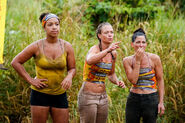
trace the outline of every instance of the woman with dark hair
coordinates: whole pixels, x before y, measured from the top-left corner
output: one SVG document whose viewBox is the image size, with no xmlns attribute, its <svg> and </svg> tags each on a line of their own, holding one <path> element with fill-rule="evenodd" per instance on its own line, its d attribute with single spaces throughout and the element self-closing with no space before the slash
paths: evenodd
<svg viewBox="0 0 185 123">
<path fill-rule="evenodd" d="M 90 49 L 86 57 L 85 62 L 83 76 L 83 83 L 78 96 L 78 104 L 80 115 L 80 122 L 83 123 L 106 123 L 107 118 L 108 114 L 108 100 L 105 87 L 105 80 L 107 75 L 108 75 L 108 79 L 113 83 L 123 88 L 125 88 L 125 84 L 121 81 L 117 79 L 115 72 L 116 50 L 119 46 L 119 42 L 117 42 L 113 43 L 113 40 L 114 34 L 112 26 L 108 23 L 107 22 L 105 23 L 101 23 L 98 27 L 96 33 L 99 40 L 99 44 L 92 47 Z"/>
<path fill-rule="evenodd" d="M 139 29 L 135 31 L 132 37 L 132 41 L 131 46 L 134 48 L 135 54 L 131 56 L 129 56 L 123 59 L 123 63 L 128 80 L 132 83 L 132 86 L 130 90 L 130 93 L 127 99 L 126 108 L 126 123 L 139 123 L 142 116 L 144 123 L 156 123 L 157 116 L 158 112 L 160 115 L 164 114 L 164 110 L 165 110 L 163 102 L 164 94 L 164 88 L 163 71 L 161 61 L 159 56 L 158 55 L 146 52 L 145 51 L 147 44 L 146 40 L 147 40 L 145 33 L 140 27 Z"/>
<path fill-rule="evenodd" d="M 48 113 L 50 113 L 54 123 L 68 123 L 69 116 L 68 105 L 66 90 L 70 88 L 72 84 L 72 79 L 75 74 L 75 61 L 74 52 L 71 44 L 68 42 L 58 38 L 60 30 L 60 22 L 59 18 L 55 14 L 49 13 L 44 13 L 40 15 L 40 20 L 44 29 L 46 33 L 46 38 L 38 40 L 34 42 L 28 46 L 14 58 L 11 64 L 18 74 L 31 85 L 31 95 L 30 99 L 31 109 L 32 123 L 46 123 L 48 117 Z M 37 77 L 33 78 L 28 74 L 23 66 L 23 64 L 27 61 L 34 56 L 36 72 L 36 76 Z M 67 67 L 67 75 L 65 74 Z"/>
</svg>

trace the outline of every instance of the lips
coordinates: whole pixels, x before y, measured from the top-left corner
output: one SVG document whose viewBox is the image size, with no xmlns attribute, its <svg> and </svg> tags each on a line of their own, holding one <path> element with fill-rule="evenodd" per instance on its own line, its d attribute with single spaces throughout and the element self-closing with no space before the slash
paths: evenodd
<svg viewBox="0 0 185 123">
<path fill-rule="evenodd" d="M 58 33 L 58 31 L 51 31 L 51 33 Z"/>
<path fill-rule="evenodd" d="M 108 40 L 112 41 L 114 39 L 112 38 L 108 38 Z"/>
</svg>

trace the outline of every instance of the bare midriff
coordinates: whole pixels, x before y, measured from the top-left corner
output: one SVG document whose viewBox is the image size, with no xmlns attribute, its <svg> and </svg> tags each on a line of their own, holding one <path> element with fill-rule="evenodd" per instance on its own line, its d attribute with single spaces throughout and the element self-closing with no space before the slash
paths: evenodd
<svg viewBox="0 0 185 123">
<path fill-rule="evenodd" d="M 130 91 L 134 93 L 141 94 L 148 94 L 153 93 L 158 91 L 156 90 L 149 90 L 137 89 L 131 88 Z"/>
<path fill-rule="evenodd" d="M 99 84 L 86 81 L 84 84 L 85 84 L 84 87 L 83 91 L 88 92 L 97 93 L 101 93 L 105 92 L 105 84 Z"/>
</svg>

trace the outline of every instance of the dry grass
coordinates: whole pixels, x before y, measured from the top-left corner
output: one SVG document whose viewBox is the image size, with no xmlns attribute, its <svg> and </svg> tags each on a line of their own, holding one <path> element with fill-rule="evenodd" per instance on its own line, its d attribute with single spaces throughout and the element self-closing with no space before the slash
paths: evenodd
<svg viewBox="0 0 185 123">
<path fill-rule="evenodd" d="M 164 70 L 165 92 L 165 100 L 166 112 L 164 116 L 158 119 L 158 122 L 166 123 L 169 122 L 184 122 L 185 110 L 185 101 L 184 97 L 185 85 L 184 81 L 185 77 L 184 65 L 185 61 L 184 51 L 185 43 L 185 20 L 180 17 L 177 19 L 170 19 L 163 17 L 157 17 L 154 21 L 146 22 L 133 22 L 126 26 L 126 30 L 122 32 L 118 30 L 115 31 L 115 41 L 121 41 L 120 49 L 118 51 L 118 56 L 116 66 L 116 72 L 119 78 L 126 82 L 128 89 L 122 89 L 107 81 L 107 92 L 109 96 L 109 112 L 108 123 L 117 123 L 124 122 L 125 118 L 125 108 L 126 98 L 129 92 L 130 84 L 126 78 L 122 63 L 122 58 L 132 54 L 133 50 L 130 45 L 132 32 L 138 27 L 142 27 L 145 29 L 148 36 L 148 46 L 147 51 L 158 54 L 161 58 Z M 5 59 L 5 66 L 9 67 L 9 71 L 0 71 L 0 100 L 0 121 L 7 123 L 12 122 L 27 123 L 31 122 L 30 118 L 29 99 L 30 89 L 28 84 L 20 78 L 10 65 L 10 63 L 14 56 L 29 44 L 34 41 L 44 37 L 45 36 L 38 19 L 40 14 L 45 9 L 42 5 L 42 0 L 32 1 L 24 0 L 20 0 L 16 1 L 8 1 L 8 8 L 6 24 L 5 47 L 4 55 Z M 73 123 L 79 122 L 79 114 L 77 108 L 77 95 L 82 83 L 82 73 L 84 61 L 87 52 L 90 47 L 98 42 L 95 35 L 93 38 L 88 36 L 84 29 L 89 26 L 85 23 L 81 24 L 81 17 L 83 16 L 83 12 L 86 6 L 80 3 L 80 0 L 76 2 L 74 1 L 70 3 L 66 2 L 60 16 L 61 20 L 61 30 L 60 37 L 65 40 L 69 41 L 73 46 L 75 52 L 77 73 L 74 79 L 72 88 L 68 91 L 68 95 L 70 110 L 70 122 Z M 26 70 L 34 77 L 35 74 L 34 69 L 34 63 L 31 59 L 25 66 Z M 21 6 L 21 8 L 17 8 L 17 6 Z M 114 27 L 119 26 L 115 24 Z M 51 119 L 47 122 L 50 123 Z"/>
</svg>

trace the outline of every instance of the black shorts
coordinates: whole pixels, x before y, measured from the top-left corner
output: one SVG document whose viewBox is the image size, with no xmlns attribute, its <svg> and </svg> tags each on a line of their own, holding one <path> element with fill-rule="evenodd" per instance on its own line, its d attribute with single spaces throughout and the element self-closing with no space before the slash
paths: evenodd
<svg viewBox="0 0 185 123">
<path fill-rule="evenodd" d="M 33 106 L 42 106 L 60 108 L 68 108 L 68 103 L 67 96 L 66 92 L 62 94 L 58 95 L 51 95 L 39 92 L 32 89 L 31 92 L 30 100 L 30 104 Z"/>
</svg>

